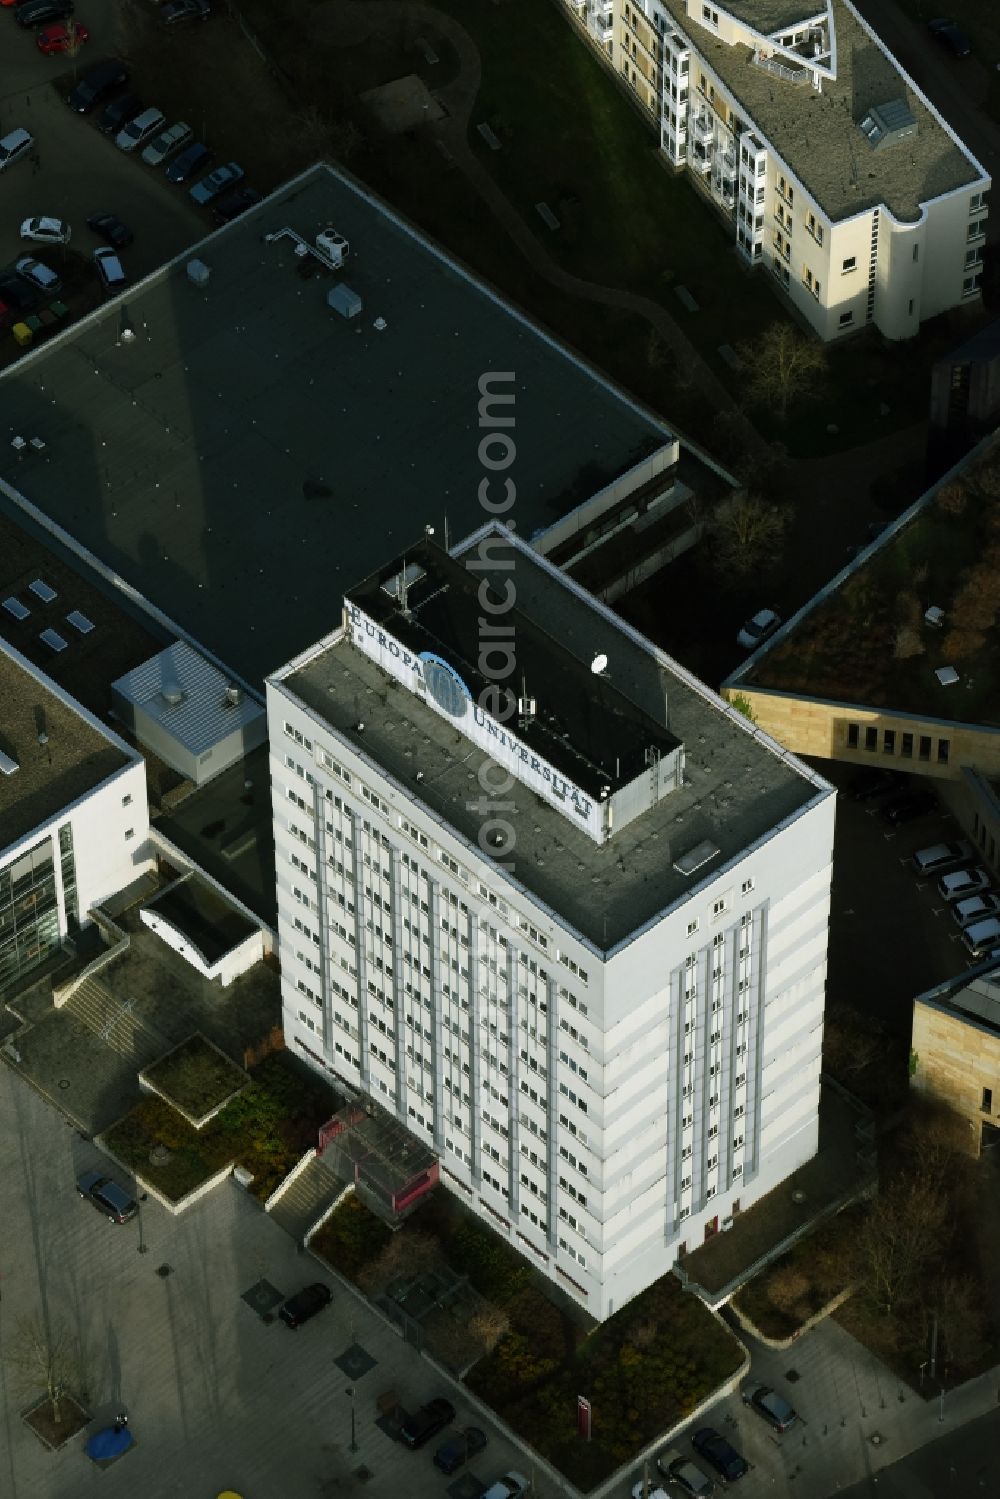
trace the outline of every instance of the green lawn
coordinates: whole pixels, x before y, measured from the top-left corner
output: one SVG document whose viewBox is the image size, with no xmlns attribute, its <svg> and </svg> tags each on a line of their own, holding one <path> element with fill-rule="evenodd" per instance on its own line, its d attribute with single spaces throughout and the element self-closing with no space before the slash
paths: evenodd
<svg viewBox="0 0 1000 1499">
<path fill-rule="evenodd" d="M 204 1038 L 196 1035 L 187 1040 L 145 1071 L 144 1077 L 167 1101 L 196 1121 L 204 1117 L 247 1084 L 248 1078 L 244 1071 Z"/>
</svg>

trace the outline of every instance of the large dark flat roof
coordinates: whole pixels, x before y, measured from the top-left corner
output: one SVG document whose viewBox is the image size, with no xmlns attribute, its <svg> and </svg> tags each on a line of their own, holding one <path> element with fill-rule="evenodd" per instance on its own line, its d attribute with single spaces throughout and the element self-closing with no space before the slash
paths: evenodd
<svg viewBox="0 0 1000 1499">
<path fill-rule="evenodd" d="M 252 685 L 331 629 L 344 589 L 432 525 L 458 539 L 485 520 L 477 489 L 487 472 L 479 457 L 479 380 L 488 371 L 513 371 L 516 506 L 512 514 L 524 536 L 546 528 L 577 501 L 596 464 L 609 480 L 670 439 L 666 429 L 454 264 L 374 198 L 327 166 L 316 166 L 195 249 L 212 273 L 205 287 L 195 286 L 186 274 L 188 256 L 154 274 L 122 298 L 135 338 L 122 340 L 122 301 L 112 303 L 2 373 L 5 442 L 0 442 L 0 481 L 34 505 Z M 330 224 L 347 236 L 352 250 L 344 271 L 303 278 L 292 239 L 262 240 L 288 226 L 308 239 Z M 342 280 L 364 303 L 360 316 L 346 321 L 326 306 L 327 291 Z M 11 449 L 14 436 L 42 439 L 45 448 Z"/>
</svg>

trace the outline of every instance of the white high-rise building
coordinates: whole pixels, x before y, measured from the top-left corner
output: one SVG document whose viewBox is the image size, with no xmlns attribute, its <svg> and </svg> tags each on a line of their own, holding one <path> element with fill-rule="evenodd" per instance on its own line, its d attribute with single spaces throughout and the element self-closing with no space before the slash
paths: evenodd
<svg viewBox="0 0 1000 1499">
<path fill-rule="evenodd" d="M 438 1155 L 443 1181 L 599 1319 L 604 1318 L 808 1159 L 816 1149 L 834 809 L 832 788 L 511 533 L 492 526 L 450 555 L 426 539 L 347 595 L 338 629 L 269 679 L 268 696 L 284 1017 L 287 1044 L 359 1095 L 377 1101 Z"/>
</svg>

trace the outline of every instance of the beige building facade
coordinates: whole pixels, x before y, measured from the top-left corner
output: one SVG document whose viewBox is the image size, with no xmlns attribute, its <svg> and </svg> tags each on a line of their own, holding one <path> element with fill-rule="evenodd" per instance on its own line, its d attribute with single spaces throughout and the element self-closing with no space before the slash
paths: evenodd
<svg viewBox="0 0 1000 1499">
<path fill-rule="evenodd" d="M 915 999 L 911 1049 L 911 1086 L 917 1091 L 955 1111 L 969 1122 L 969 1150 L 978 1157 L 983 1147 L 1000 1139 L 1000 967 L 995 962 L 990 970 L 984 966 L 972 976 L 965 975 Z"/>
</svg>

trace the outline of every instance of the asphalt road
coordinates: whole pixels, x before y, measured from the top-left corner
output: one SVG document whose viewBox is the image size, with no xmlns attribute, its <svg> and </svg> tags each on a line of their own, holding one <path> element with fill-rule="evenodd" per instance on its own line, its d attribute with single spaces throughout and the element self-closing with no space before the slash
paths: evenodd
<svg viewBox="0 0 1000 1499">
<path fill-rule="evenodd" d="M 842 1492 L 842 1499 L 954 1499 L 981 1495 L 996 1496 L 1000 1491 L 1000 1412 L 999 1408 L 946 1435 Z"/>
</svg>

